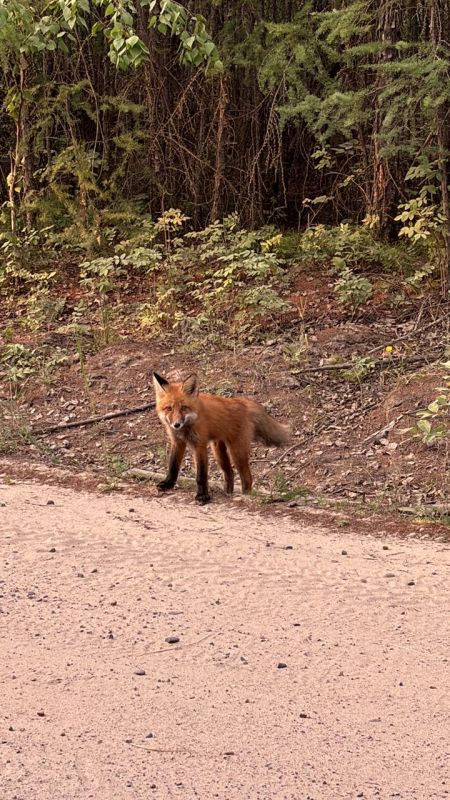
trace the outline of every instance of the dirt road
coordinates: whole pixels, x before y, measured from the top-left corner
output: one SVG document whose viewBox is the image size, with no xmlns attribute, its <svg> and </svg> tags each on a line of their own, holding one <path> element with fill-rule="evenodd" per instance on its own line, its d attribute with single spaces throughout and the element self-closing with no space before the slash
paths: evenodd
<svg viewBox="0 0 450 800">
<path fill-rule="evenodd" d="M 336 800 L 343 798 L 427 800 L 450 797 L 449 674 L 450 545 L 437 542 L 354 536 L 345 531 L 316 529 L 283 517 L 261 518 L 232 505 L 215 504 L 202 508 L 167 497 L 153 500 L 99 495 L 32 484 L 0 486 L 0 675 L 2 723 L 0 753 L 2 800 L 165 800 L 169 798 L 237 800 Z"/>
</svg>

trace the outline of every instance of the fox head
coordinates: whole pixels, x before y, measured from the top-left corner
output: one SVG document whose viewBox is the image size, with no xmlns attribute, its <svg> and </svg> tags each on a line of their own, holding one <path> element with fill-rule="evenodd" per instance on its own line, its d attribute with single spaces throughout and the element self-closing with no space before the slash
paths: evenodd
<svg viewBox="0 0 450 800">
<path fill-rule="evenodd" d="M 181 432 L 185 427 L 194 423 L 197 418 L 197 398 L 198 394 L 197 381 L 197 376 L 192 374 L 181 383 L 171 383 L 156 373 L 153 373 L 153 381 L 156 399 L 156 409 L 159 417 L 163 424 L 164 424 L 175 432 Z"/>
</svg>

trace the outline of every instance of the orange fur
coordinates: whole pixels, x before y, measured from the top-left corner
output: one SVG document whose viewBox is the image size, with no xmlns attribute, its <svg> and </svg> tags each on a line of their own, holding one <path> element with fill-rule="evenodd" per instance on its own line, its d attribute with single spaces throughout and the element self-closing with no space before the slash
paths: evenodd
<svg viewBox="0 0 450 800">
<path fill-rule="evenodd" d="M 252 477 L 249 464 L 251 441 L 261 441 L 269 445 L 280 445 L 288 441 L 288 430 L 268 415 L 262 405 L 249 398 L 227 398 L 198 393 L 196 375 L 189 376 L 183 383 L 170 383 L 154 373 L 157 413 L 167 432 L 172 445 L 167 478 L 159 486 L 161 490 L 172 488 L 175 484 L 186 446 L 194 451 L 197 468 L 197 500 L 203 503 L 209 500 L 207 475 L 208 467 L 207 447 L 210 443 L 216 459 L 224 475 L 226 492 L 232 493 L 234 480 L 232 463 L 239 472 L 243 492 L 249 492 L 252 486 Z"/>
</svg>

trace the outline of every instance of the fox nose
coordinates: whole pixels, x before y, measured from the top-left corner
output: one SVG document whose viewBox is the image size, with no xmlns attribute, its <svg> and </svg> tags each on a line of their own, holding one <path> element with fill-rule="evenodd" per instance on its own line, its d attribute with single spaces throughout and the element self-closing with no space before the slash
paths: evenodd
<svg viewBox="0 0 450 800">
<path fill-rule="evenodd" d="M 177 429 L 181 427 L 181 422 L 174 422 L 173 426 L 176 430 Z"/>
</svg>

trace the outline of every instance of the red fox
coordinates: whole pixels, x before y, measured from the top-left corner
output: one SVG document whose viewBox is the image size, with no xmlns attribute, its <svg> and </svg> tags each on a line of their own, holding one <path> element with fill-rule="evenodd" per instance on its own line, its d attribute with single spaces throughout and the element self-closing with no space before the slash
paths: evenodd
<svg viewBox="0 0 450 800">
<path fill-rule="evenodd" d="M 234 486 L 233 462 L 239 473 L 243 493 L 248 493 L 252 486 L 252 477 L 249 465 L 250 446 L 252 441 L 260 441 L 265 444 L 278 446 L 287 442 L 289 437 L 288 429 L 274 420 L 258 402 L 249 398 L 226 398 L 199 393 L 196 374 L 192 374 L 181 383 L 171 383 L 157 374 L 153 373 L 157 413 L 167 432 L 171 445 L 167 477 L 157 487 L 162 491 L 172 489 L 176 483 L 187 445 L 193 450 L 195 455 L 197 488 L 196 499 L 201 505 L 210 502 L 208 488 L 208 460 L 207 447 L 210 442 L 216 459 L 224 475 L 226 493 L 232 494 Z"/>
</svg>

